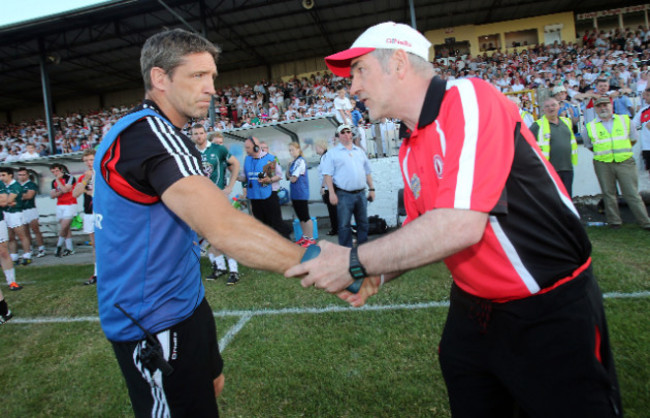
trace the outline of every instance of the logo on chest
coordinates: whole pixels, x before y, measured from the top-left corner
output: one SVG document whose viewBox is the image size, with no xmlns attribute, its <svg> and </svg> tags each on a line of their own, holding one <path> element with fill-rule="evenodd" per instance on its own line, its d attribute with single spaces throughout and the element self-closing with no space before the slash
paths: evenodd
<svg viewBox="0 0 650 418">
<path fill-rule="evenodd" d="M 421 183 L 420 178 L 416 175 L 418 174 L 413 174 L 409 181 L 410 188 L 416 200 L 420 197 L 421 191 Z"/>
<path fill-rule="evenodd" d="M 434 157 L 434 162 L 433 160 L 434 165 L 434 169 L 438 178 L 438 179 L 442 179 L 443 175 L 443 168 L 444 164 L 443 160 L 441 156 L 436 154 Z"/>
</svg>

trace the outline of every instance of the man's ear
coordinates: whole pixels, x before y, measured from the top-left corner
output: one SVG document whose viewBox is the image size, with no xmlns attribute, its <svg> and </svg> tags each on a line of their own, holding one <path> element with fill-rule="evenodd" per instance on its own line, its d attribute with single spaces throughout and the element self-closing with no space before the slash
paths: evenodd
<svg viewBox="0 0 650 418">
<path fill-rule="evenodd" d="M 406 69 L 410 64 L 408 57 L 408 54 L 403 50 L 399 49 L 394 52 L 391 58 L 391 69 L 397 74 L 399 78 L 403 78 Z"/>
<path fill-rule="evenodd" d="M 166 83 L 168 79 L 167 74 L 162 68 L 158 67 L 153 67 L 150 71 L 151 84 L 154 89 L 161 90 L 166 90 Z"/>
</svg>

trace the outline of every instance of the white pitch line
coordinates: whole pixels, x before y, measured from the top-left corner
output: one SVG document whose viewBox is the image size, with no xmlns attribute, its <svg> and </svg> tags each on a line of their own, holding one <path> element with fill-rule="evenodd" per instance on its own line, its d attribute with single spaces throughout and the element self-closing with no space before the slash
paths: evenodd
<svg viewBox="0 0 650 418">
<path fill-rule="evenodd" d="M 227 346 L 234 337 L 245 325 L 253 316 L 253 314 L 249 314 L 242 316 L 236 325 L 229 329 L 225 336 L 219 341 L 219 346 L 220 352 L 223 352 Z"/>
<path fill-rule="evenodd" d="M 389 310 L 412 309 L 423 309 L 435 307 L 449 307 L 449 301 L 441 301 L 439 302 L 431 302 L 412 304 L 380 305 L 368 305 L 358 308 L 347 306 L 330 306 L 322 308 L 296 308 L 274 309 L 253 310 L 229 311 L 219 311 L 213 312 L 215 317 L 237 317 L 245 315 L 263 316 L 268 315 L 303 314 L 317 314 L 338 312 L 359 311 L 374 311 Z"/>
<path fill-rule="evenodd" d="M 640 292 L 624 293 L 618 292 L 614 292 L 606 293 L 602 296 L 607 299 L 609 298 L 613 299 L 628 298 L 639 298 L 650 297 L 650 291 L 642 291 Z"/>
<path fill-rule="evenodd" d="M 357 312 L 411 309 L 424 309 L 442 307 L 449 307 L 449 301 L 433 301 L 414 304 L 374 305 L 367 305 L 360 308 L 356 308 L 348 306 L 331 306 L 320 308 L 295 308 L 251 310 L 232 310 L 216 311 L 212 313 L 216 317 L 250 317 L 246 321 L 250 320 L 254 316 L 298 314 L 316 314 L 353 311 Z M 11 320 L 8 324 L 55 323 L 86 322 L 99 322 L 99 317 L 85 316 L 83 317 L 51 317 L 23 318 L 17 317 Z M 645 298 L 650 296 L 650 291 L 643 291 L 627 293 L 616 292 L 604 293 L 603 298 L 610 299 Z"/>
</svg>

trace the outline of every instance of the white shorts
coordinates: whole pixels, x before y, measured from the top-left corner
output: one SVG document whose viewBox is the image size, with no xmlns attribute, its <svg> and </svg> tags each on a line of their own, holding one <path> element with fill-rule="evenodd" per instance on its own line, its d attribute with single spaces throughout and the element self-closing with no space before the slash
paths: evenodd
<svg viewBox="0 0 650 418">
<path fill-rule="evenodd" d="M 91 234 L 94 233 L 95 214 L 88 214 L 84 213 L 83 216 L 83 232 L 87 234 Z"/>
<path fill-rule="evenodd" d="M 29 209 L 25 209 L 24 208 L 23 213 L 25 220 L 26 223 L 30 223 L 35 220 L 39 220 L 39 214 L 37 209 L 35 208 L 31 208 Z"/>
<path fill-rule="evenodd" d="M 26 223 L 23 214 L 22 210 L 21 212 L 11 213 L 5 212 L 4 215 L 4 219 L 6 222 L 6 226 L 9 228 L 16 228 L 21 226 L 25 224 Z"/>
<path fill-rule="evenodd" d="M 0 243 L 6 242 L 9 240 L 8 236 L 8 232 L 7 225 L 5 220 L 1 220 L 3 221 L 0 221 Z"/>
<path fill-rule="evenodd" d="M 77 213 L 77 206 L 76 204 L 74 205 L 57 205 L 56 216 L 57 221 L 59 221 L 65 219 L 71 219 L 75 217 Z"/>
</svg>

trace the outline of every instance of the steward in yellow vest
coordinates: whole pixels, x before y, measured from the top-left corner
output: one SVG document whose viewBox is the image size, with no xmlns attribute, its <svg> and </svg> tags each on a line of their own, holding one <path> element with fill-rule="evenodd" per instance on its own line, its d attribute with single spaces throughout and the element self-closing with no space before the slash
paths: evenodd
<svg viewBox="0 0 650 418">
<path fill-rule="evenodd" d="M 638 191 L 638 172 L 633 154 L 632 147 L 636 134 L 635 126 L 631 122 L 629 116 L 614 114 L 611 101 L 607 96 L 596 99 L 594 106 L 596 110 L 597 118 L 587 124 L 586 129 L 594 154 L 593 159 L 594 169 L 601 188 L 607 221 L 610 226 L 615 229 L 620 228 L 622 221 L 618 205 L 617 185 L 630 210 L 638 223 L 643 229 L 650 230 L 650 219 L 645 205 Z"/>
<path fill-rule="evenodd" d="M 536 123 L 539 127 L 536 138 L 542 152 L 546 159 L 550 161 L 551 135 L 550 123 L 545 114 L 541 119 L 537 120 Z M 577 165 L 578 161 L 577 148 L 577 142 L 573 133 L 572 122 L 568 117 L 558 117 L 567 127 L 571 136 L 571 160 L 573 165 Z"/>
<path fill-rule="evenodd" d="M 559 102 L 554 98 L 549 98 L 544 101 L 542 109 L 544 114 L 541 119 L 537 120 L 534 124 L 530 126 L 530 130 L 536 138 L 538 144 L 544 156 L 551 164 L 557 173 L 565 187 L 570 198 L 572 195 L 572 188 L 574 173 L 574 166 L 578 163 L 577 148 L 577 142 L 573 132 L 571 119 L 558 116 Z"/>
<path fill-rule="evenodd" d="M 598 117 L 587 125 L 587 132 L 593 148 L 594 156 L 594 160 L 605 162 L 621 162 L 633 157 L 632 144 L 630 137 L 630 121 L 629 116 L 614 114 L 612 118 L 613 124 L 611 134 L 606 128 Z"/>
</svg>

